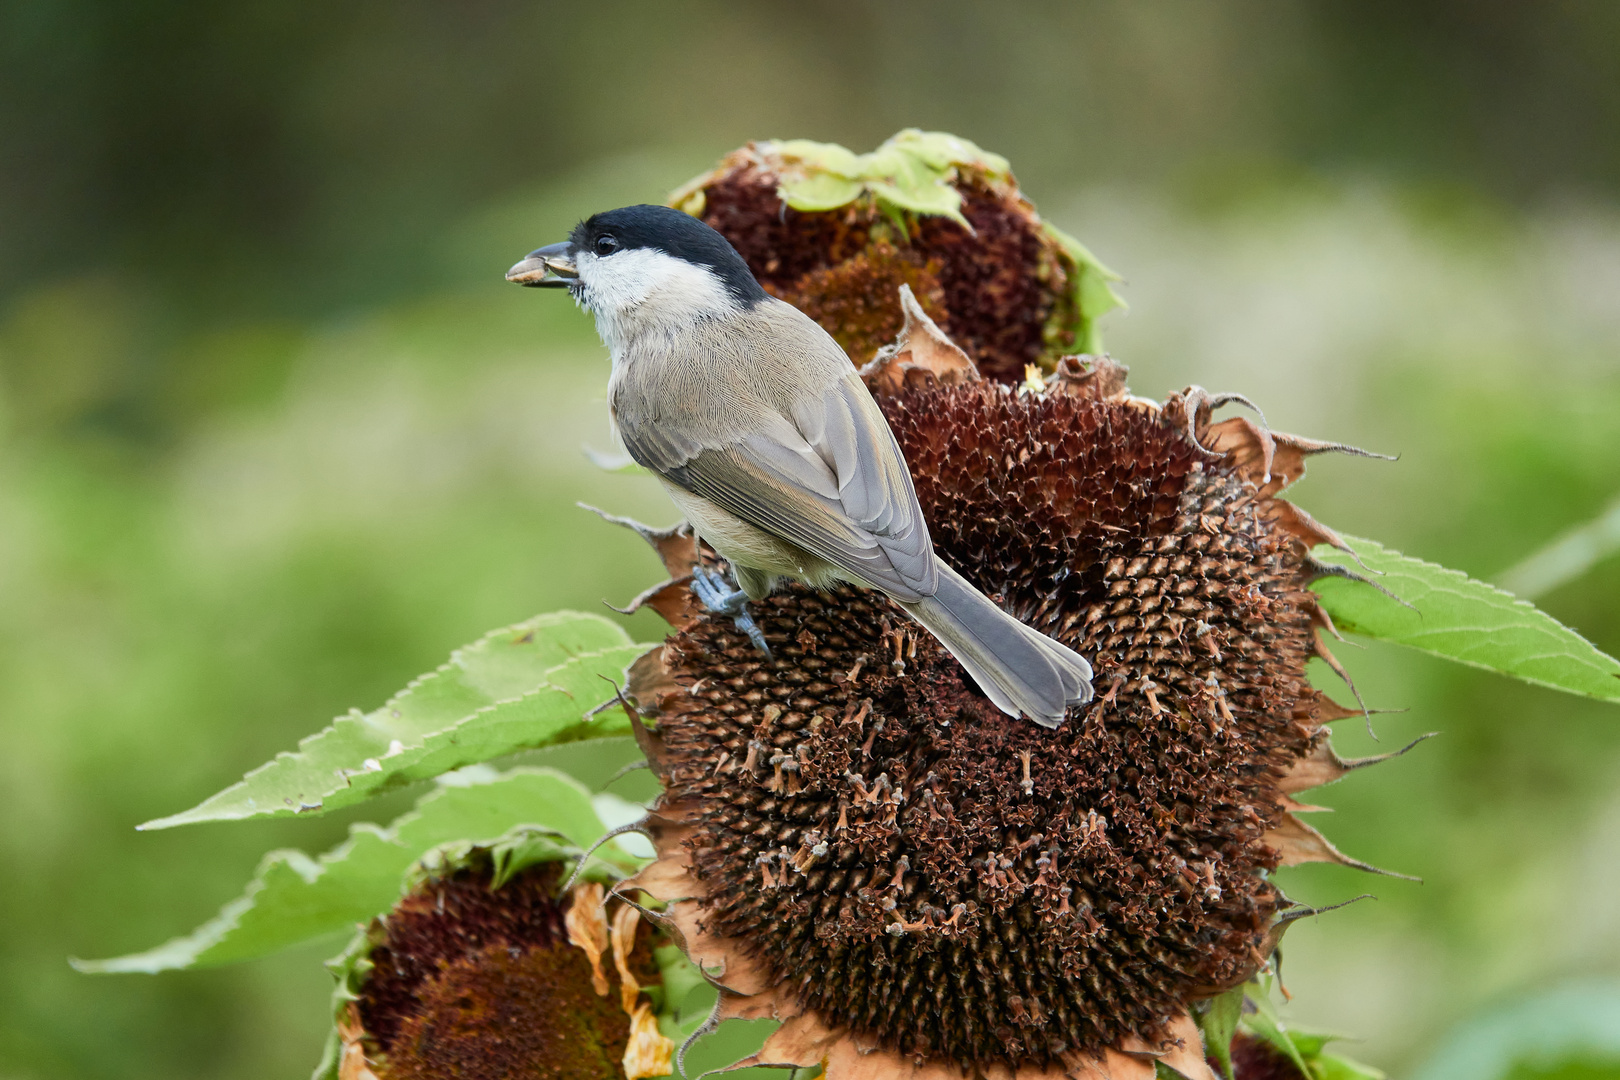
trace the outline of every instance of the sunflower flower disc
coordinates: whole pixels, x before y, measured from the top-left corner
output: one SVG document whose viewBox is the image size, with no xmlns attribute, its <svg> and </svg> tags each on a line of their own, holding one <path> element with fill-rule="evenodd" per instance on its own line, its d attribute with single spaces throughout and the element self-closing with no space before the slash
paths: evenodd
<svg viewBox="0 0 1620 1080">
<path fill-rule="evenodd" d="M 1250 977 L 1273 950 L 1287 902 L 1267 876 L 1279 863 L 1344 857 L 1289 813 L 1289 793 L 1343 774 L 1320 724 L 1348 714 L 1305 680 L 1323 620 L 1308 584 L 1323 572 L 1308 550 L 1334 536 L 1275 495 L 1323 445 L 1267 432 L 1244 420 L 1211 423 L 1209 396 L 1194 389 L 1161 405 L 1128 395 L 1116 364 L 1070 359 L 1038 389 L 970 379 L 949 386 L 868 368 L 869 385 L 913 387 L 879 399 L 909 463 L 938 553 L 1010 612 L 1091 658 L 1099 696 L 1053 732 L 999 713 L 937 642 L 876 592 L 788 587 L 754 607 L 774 654 L 766 659 L 729 622 L 673 601 L 678 584 L 655 595 L 679 630 L 636 671 L 632 691 L 657 724 L 647 749 L 667 789 L 649 821 L 662 858 L 636 882 L 666 900 L 693 957 L 720 969 L 721 1014 L 786 1019 L 758 1061 L 828 1065 L 829 1078 L 880 1074 L 879 1065 L 963 1075 L 1151 1076 L 1156 1058 L 1195 1076 L 1208 1076 L 1188 1006 Z M 700 554 L 678 533 L 657 537 L 673 575 Z"/>
</svg>

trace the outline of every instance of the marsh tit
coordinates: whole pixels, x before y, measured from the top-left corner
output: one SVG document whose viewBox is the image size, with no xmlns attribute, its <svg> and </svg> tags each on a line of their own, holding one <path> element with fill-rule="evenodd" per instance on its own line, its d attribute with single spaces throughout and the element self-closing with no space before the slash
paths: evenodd
<svg viewBox="0 0 1620 1080">
<path fill-rule="evenodd" d="M 938 639 L 1000 710 L 1054 728 L 1062 722 L 1066 707 L 1091 700 L 1091 669 L 1084 657 L 1003 612 L 935 554 L 907 466 L 882 413 L 839 344 L 809 316 L 766 293 L 736 250 L 717 231 L 681 211 L 642 204 L 596 214 L 577 226 L 568 240 L 536 250 L 507 273 L 508 280 L 528 286 L 566 288 L 592 315 L 613 360 L 607 397 L 613 421 L 631 457 L 656 475 L 696 533 L 730 563 L 739 589 L 699 572 L 693 589 L 711 609 L 734 615 L 764 652 L 765 642 L 747 615 L 746 601 L 763 598 L 785 577 L 823 588 L 841 580 L 883 592 Z"/>
</svg>

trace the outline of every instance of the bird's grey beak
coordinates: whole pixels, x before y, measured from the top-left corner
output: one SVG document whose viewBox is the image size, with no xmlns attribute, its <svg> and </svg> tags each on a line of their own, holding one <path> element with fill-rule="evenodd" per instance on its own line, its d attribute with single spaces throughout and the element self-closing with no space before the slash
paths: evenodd
<svg viewBox="0 0 1620 1080">
<path fill-rule="evenodd" d="M 541 287 L 558 288 L 567 286 L 579 276 L 570 252 L 572 245 L 568 240 L 535 250 L 511 268 L 506 274 L 506 280 L 529 287 Z"/>
</svg>

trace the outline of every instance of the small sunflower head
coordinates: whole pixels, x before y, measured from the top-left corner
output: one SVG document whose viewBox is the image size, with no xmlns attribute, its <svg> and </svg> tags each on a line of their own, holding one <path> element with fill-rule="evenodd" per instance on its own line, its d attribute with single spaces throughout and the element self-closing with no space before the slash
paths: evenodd
<svg viewBox="0 0 1620 1080">
<path fill-rule="evenodd" d="M 1008 611 L 1091 659 L 1099 695 L 1054 732 L 1002 716 L 936 641 L 877 592 L 787 587 L 754 608 L 774 655 L 764 658 L 733 627 L 686 604 L 680 576 L 711 556 L 680 532 L 653 534 L 675 579 L 644 597 L 675 623 L 676 632 L 635 670 L 631 690 L 656 727 L 645 743 L 665 790 L 649 822 L 661 859 L 631 883 L 670 903 L 667 917 L 692 957 L 716 974 L 722 1016 L 771 1016 L 785 1021 L 757 1061 L 826 1065 L 831 1080 L 909 1069 L 936 1076 L 1153 1076 L 1156 1061 L 1190 1076 L 1209 1076 L 1189 1007 L 1247 979 L 1266 963 L 1291 912 L 1269 875 L 1280 863 L 1345 858 L 1291 814 L 1293 793 L 1343 774 L 1322 724 L 1348 714 L 1305 680 L 1325 620 L 1308 585 L 1324 571 L 1309 549 L 1337 537 L 1276 496 L 1315 451 L 1340 448 L 1210 416 L 1226 400 L 1193 388 L 1160 404 L 1128 394 L 1123 369 L 1104 358 L 1072 358 L 1020 390 L 988 381 L 953 360 L 936 373 L 927 358 L 955 352 L 938 327 L 922 316 L 866 375 L 906 456 L 938 553 Z"/>
<path fill-rule="evenodd" d="M 660 982 L 653 951 L 658 934 L 630 904 L 604 901 L 603 885 L 588 881 L 564 892 L 565 863 L 550 860 L 521 870 L 504 880 L 499 858 L 475 848 L 423 877 L 388 914 L 374 921 L 340 962 L 347 1000 L 338 1017 L 339 1080 L 407 1080 L 446 1077 L 567 1080 L 633 1080 L 670 1073 L 673 1044 L 662 1035 L 646 991 Z"/>
<path fill-rule="evenodd" d="M 1006 160 L 955 136 L 907 129 L 870 154 L 857 155 L 839 146 L 800 140 L 751 143 L 675 193 L 672 204 L 701 218 L 732 241 L 767 291 L 798 306 L 833 334 L 856 364 L 864 364 L 901 329 L 901 315 L 891 302 L 897 288 L 908 285 L 922 306 L 967 351 L 988 378 L 1016 382 L 1030 363 L 1050 368 L 1062 354 L 1091 346 L 1093 320 L 1120 302 L 1107 286 L 1113 275 L 1072 239 L 1046 224 L 1020 191 Z"/>
</svg>

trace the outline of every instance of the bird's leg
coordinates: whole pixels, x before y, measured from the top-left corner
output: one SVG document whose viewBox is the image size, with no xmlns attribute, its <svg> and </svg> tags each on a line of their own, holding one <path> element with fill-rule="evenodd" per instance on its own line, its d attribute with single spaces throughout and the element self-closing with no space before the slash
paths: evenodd
<svg viewBox="0 0 1620 1080">
<path fill-rule="evenodd" d="M 748 611 L 746 594 L 740 589 L 731 589 L 720 573 L 700 567 L 693 570 L 692 590 L 704 607 L 712 613 L 731 617 L 738 630 L 744 633 L 758 650 L 768 658 L 772 655 L 762 632 Z"/>
</svg>

